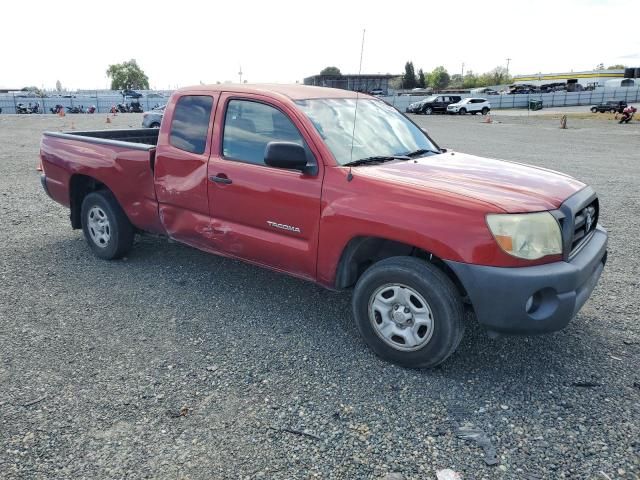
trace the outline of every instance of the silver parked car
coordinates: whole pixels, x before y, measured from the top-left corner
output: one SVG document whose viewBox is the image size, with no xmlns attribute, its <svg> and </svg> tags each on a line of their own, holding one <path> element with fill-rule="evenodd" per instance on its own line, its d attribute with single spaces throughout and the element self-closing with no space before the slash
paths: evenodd
<svg viewBox="0 0 640 480">
<path fill-rule="evenodd" d="M 159 128 L 161 124 L 162 119 L 166 105 L 162 105 L 162 106 L 155 108 L 150 111 L 143 113 L 142 127 L 147 128 Z"/>
</svg>

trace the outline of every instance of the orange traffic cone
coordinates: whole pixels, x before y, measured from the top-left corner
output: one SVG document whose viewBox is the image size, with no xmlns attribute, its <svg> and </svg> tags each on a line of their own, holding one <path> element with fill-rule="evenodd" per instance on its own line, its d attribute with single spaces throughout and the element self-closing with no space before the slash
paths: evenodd
<svg viewBox="0 0 640 480">
<path fill-rule="evenodd" d="M 486 117 L 483 123 L 487 123 L 490 124 L 492 123 L 492 119 L 490 115 L 486 115 L 488 116 Z"/>
<path fill-rule="evenodd" d="M 104 122 L 108 124 L 112 123 L 110 118 L 109 117 L 109 116 L 106 117 L 106 122 Z"/>
<path fill-rule="evenodd" d="M 62 110 L 61 109 L 58 113 L 59 118 L 60 117 L 64 117 L 65 116 L 65 112 Z"/>
</svg>

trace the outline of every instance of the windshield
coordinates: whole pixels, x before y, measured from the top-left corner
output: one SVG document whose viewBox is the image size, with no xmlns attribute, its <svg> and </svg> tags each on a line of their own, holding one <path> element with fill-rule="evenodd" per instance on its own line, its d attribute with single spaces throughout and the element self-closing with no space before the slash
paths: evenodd
<svg viewBox="0 0 640 480">
<path fill-rule="evenodd" d="M 436 146 L 431 143 L 423 131 L 422 131 L 394 108 L 382 101 L 370 99 L 362 99 L 358 101 L 356 126 L 354 131 L 354 116 L 356 99 L 317 99 L 296 101 L 297 105 L 310 119 L 340 165 L 343 165 L 351 161 L 376 156 L 404 155 L 419 150 L 437 150 Z M 353 154 L 351 154 L 352 145 L 353 136 Z"/>
</svg>

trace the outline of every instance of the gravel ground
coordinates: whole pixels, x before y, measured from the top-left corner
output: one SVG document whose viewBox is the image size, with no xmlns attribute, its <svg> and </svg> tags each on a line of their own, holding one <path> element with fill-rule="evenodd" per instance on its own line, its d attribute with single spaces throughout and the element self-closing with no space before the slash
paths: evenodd
<svg viewBox="0 0 640 480">
<path fill-rule="evenodd" d="M 472 321 L 457 353 L 441 367 L 430 371 L 405 370 L 379 360 L 361 343 L 351 317 L 349 293 L 332 293 L 314 285 L 228 259 L 215 257 L 159 238 L 143 237 L 127 259 L 109 263 L 93 258 L 79 231 L 71 231 L 65 210 L 45 197 L 35 168 L 41 131 L 51 129 L 139 126 L 140 115 L 120 115 L 108 126 L 104 116 L 0 116 L 0 479 L 131 479 L 135 478 L 210 479 L 435 479 L 437 469 L 451 468 L 467 479 L 639 479 L 640 471 L 640 326 L 638 322 L 640 122 L 625 126 L 603 121 L 570 120 L 568 130 L 560 130 L 554 118 L 493 116 L 494 124 L 483 124 L 480 117 L 416 117 L 443 146 L 481 155 L 514 159 L 564 171 L 594 185 L 601 195 L 602 221 L 611 233 L 609 262 L 594 295 L 566 330 L 542 337 L 489 339 Z M 498 465 L 486 465 L 494 450 Z"/>
</svg>

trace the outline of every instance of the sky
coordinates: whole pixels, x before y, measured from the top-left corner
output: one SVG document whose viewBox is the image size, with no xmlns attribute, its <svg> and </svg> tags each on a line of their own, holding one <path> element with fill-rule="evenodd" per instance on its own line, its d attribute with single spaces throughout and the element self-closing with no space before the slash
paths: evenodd
<svg viewBox="0 0 640 480">
<path fill-rule="evenodd" d="M 238 81 L 241 67 L 243 81 L 291 83 L 318 73 L 326 66 L 337 66 L 344 73 L 358 73 L 363 29 L 365 33 L 362 73 L 402 73 L 407 60 L 427 72 L 442 64 L 451 73 L 472 70 L 478 74 L 509 63 L 510 74 L 522 74 L 590 70 L 600 63 L 640 66 L 640 0 L 540 0 L 533 2 L 518 0 L 434 2 L 428 0 L 395 2 L 332 0 L 268 0 L 139 2 L 116 0 L 101 2 L 66 0 L 49 1 L 33 0 L 27 5 L 11 1 L 3 3 L 0 33 L 0 88 L 21 88 L 28 85 L 54 89 L 57 79 L 68 89 L 108 88 L 109 81 L 105 73 L 108 65 L 135 58 L 149 77 L 151 88 L 166 89 L 202 83 Z"/>
</svg>

